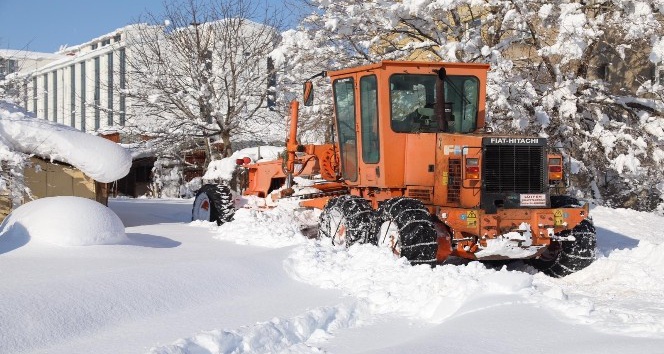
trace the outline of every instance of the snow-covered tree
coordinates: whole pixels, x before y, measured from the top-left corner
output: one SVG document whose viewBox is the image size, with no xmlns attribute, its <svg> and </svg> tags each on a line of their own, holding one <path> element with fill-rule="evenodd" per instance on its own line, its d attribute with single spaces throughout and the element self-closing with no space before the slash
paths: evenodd
<svg viewBox="0 0 664 354">
<path fill-rule="evenodd" d="M 663 85 L 653 80 L 657 65 L 664 65 L 664 3 L 656 0 L 595 0 L 583 1 L 561 0 L 384 0 L 356 1 L 309 0 L 302 2 L 313 6 L 313 12 L 302 20 L 297 29 L 283 34 L 282 46 L 277 51 L 284 63 L 302 78 L 310 74 L 312 66 L 320 70 L 333 69 L 391 59 L 484 62 L 492 64 L 488 85 L 488 111 L 490 122 L 499 132 L 547 136 L 551 145 L 561 147 L 572 163 L 573 183 L 579 194 L 613 205 L 651 210 L 664 200 L 664 119 Z M 317 111 L 328 113 L 330 102 L 329 98 Z"/>
<path fill-rule="evenodd" d="M 257 13 L 258 4 L 250 0 L 232 0 L 206 1 L 186 0 L 165 3 L 164 12 L 157 15 L 149 13 L 139 21 L 146 24 L 137 25 L 128 40 L 128 64 L 130 71 L 127 94 L 137 102 L 136 115 L 127 125 L 137 132 L 150 136 L 155 144 L 161 143 L 165 152 L 206 143 L 210 153 L 210 140 L 223 142 L 222 156 L 230 155 L 233 141 L 251 139 L 263 139 L 270 134 L 269 127 L 274 120 L 281 122 L 271 108 L 273 103 L 275 70 L 268 55 L 278 43 L 279 14 L 275 11 Z M 248 19 L 263 19 L 259 23 Z"/>
</svg>

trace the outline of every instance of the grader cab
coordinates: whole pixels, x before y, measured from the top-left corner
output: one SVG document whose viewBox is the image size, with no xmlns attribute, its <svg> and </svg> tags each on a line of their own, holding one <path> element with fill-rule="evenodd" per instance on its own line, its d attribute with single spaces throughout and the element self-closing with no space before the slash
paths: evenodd
<svg viewBox="0 0 664 354">
<path fill-rule="evenodd" d="M 595 231 L 588 217 L 588 208 L 569 196 L 554 195 L 552 185 L 559 185 L 563 177 L 563 158 L 559 151 L 549 151 L 546 138 L 493 135 L 485 125 L 485 102 L 488 65 L 481 64 L 385 61 L 381 63 L 325 73 L 332 82 L 335 116 L 336 142 L 326 145 L 300 145 L 297 141 L 298 102 L 292 104 L 290 133 L 286 143 L 288 157 L 279 163 L 283 168 L 276 172 L 259 163 L 246 165 L 249 176 L 246 194 L 265 196 L 277 187 L 276 179 L 288 183 L 291 177 L 307 169 L 311 173 L 319 172 L 324 181 L 318 184 L 320 193 L 302 196 L 302 205 L 322 208 L 318 235 L 336 244 L 349 245 L 356 242 L 372 243 L 389 249 L 414 263 L 437 264 L 452 256 L 481 260 L 524 259 L 551 276 L 565 276 L 588 266 L 595 257 Z M 305 84 L 305 105 L 314 91 L 310 81 Z"/>
</svg>

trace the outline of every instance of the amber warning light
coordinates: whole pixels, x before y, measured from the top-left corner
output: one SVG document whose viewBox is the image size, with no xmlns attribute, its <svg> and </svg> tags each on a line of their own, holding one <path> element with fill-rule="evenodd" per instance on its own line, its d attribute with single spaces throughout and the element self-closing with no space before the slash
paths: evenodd
<svg viewBox="0 0 664 354">
<path fill-rule="evenodd" d="M 558 157 L 550 157 L 549 160 L 549 180 L 551 181 L 555 181 L 562 180 L 563 176 L 562 170 L 562 158 Z"/>
<path fill-rule="evenodd" d="M 479 160 L 478 158 L 466 158 L 466 166 L 465 173 L 466 171 L 465 179 L 476 180 L 478 180 L 480 175 Z"/>
</svg>

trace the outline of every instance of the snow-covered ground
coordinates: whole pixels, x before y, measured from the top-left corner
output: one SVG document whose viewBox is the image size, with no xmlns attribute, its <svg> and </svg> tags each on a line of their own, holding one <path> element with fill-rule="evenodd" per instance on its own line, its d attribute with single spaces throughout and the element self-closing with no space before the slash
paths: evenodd
<svg viewBox="0 0 664 354">
<path fill-rule="evenodd" d="M 359 245 L 343 250 L 303 237 L 298 226 L 315 222 L 317 214 L 285 203 L 265 213 L 243 208 L 236 213 L 235 221 L 221 226 L 190 220 L 191 200 L 115 199 L 109 205 L 124 223 L 126 235 L 109 244 L 76 246 L 45 242 L 44 237 L 16 239 L 0 233 L 0 353 L 313 353 L 441 353 L 664 353 L 664 247 L 663 216 L 597 207 L 591 211 L 598 229 L 599 259 L 587 269 L 562 279 L 551 279 L 518 262 L 507 267 L 489 267 L 477 262 L 456 262 L 431 269 L 425 266 L 414 267 L 373 246 Z M 53 239 L 62 239 L 59 227 L 53 226 Z"/>
</svg>

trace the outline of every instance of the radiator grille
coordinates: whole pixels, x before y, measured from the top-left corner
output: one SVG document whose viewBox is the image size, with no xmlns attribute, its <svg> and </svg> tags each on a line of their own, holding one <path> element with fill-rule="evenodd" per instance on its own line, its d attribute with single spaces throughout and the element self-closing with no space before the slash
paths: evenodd
<svg viewBox="0 0 664 354">
<path fill-rule="evenodd" d="M 498 193 L 506 192 L 527 193 L 539 193 L 543 192 L 545 187 L 544 180 L 544 146 L 506 145 L 488 145 L 484 147 L 484 186 L 486 191 Z"/>
</svg>

